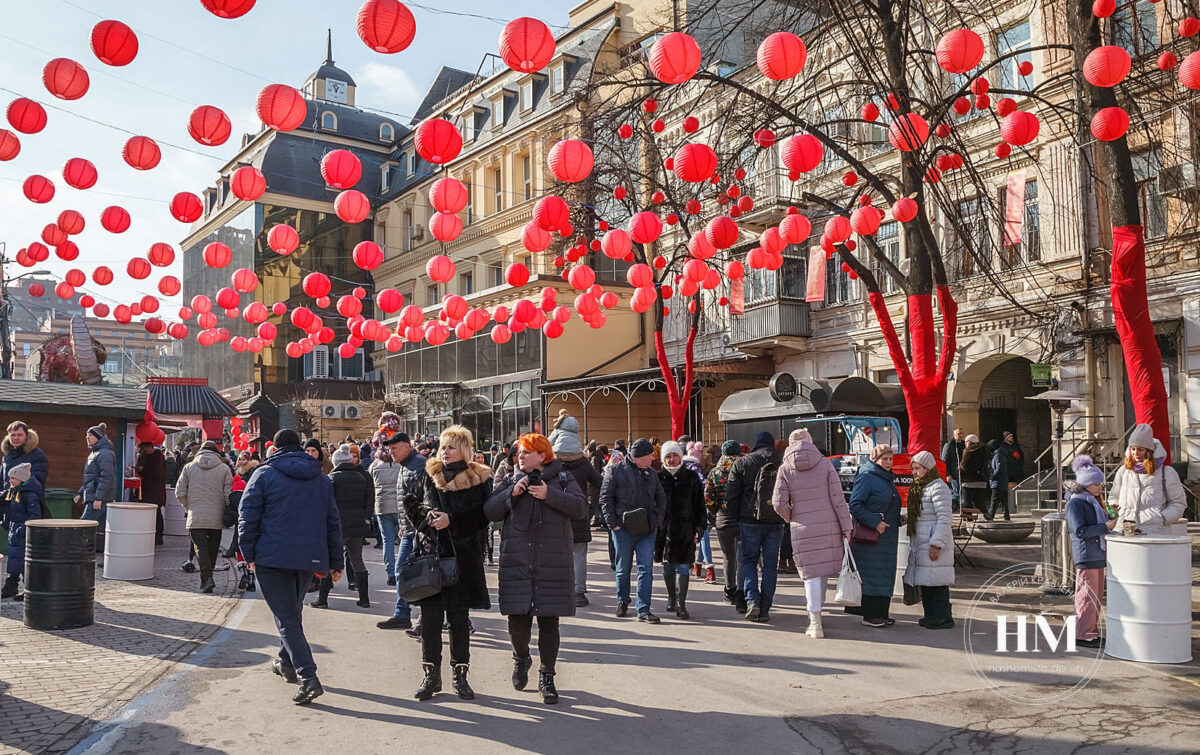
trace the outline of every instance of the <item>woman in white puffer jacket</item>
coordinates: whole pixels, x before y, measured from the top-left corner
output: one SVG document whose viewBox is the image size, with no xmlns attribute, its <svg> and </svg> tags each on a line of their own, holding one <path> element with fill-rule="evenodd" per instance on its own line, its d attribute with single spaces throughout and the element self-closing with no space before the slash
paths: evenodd
<svg viewBox="0 0 1200 755">
<path fill-rule="evenodd" d="M 1185 492 L 1177 472 L 1165 462 L 1165 450 L 1160 456 L 1155 453 L 1156 440 L 1149 424 L 1138 424 L 1131 434 L 1124 463 L 1115 474 L 1109 499 L 1117 504 L 1119 522 L 1132 521 L 1141 532 L 1149 534 L 1167 534 L 1169 527 L 1181 518 L 1186 507 Z"/>
<path fill-rule="evenodd" d="M 952 518 L 952 499 L 950 489 L 939 476 L 932 453 L 923 450 L 911 458 L 914 481 L 909 490 L 907 502 L 908 515 L 905 522 L 910 539 L 907 567 L 904 577 L 905 584 L 920 586 L 924 616 L 918 623 L 928 629 L 948 629 L 954 627 L 949 598 L 949 588 L 955 581 Z"/>
</svg>

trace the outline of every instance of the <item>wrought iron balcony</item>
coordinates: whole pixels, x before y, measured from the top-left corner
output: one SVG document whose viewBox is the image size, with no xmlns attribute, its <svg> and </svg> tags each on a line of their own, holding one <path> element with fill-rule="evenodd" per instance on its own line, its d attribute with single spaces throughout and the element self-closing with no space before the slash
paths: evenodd
<svg viewBox="0 0 1200 755">
<path fill-rule="evenodd" d="M 774 299 L 761 303 L 747 306 L 743 315 L 731 315 L 730 344 L 743 350 L 747 347 L 769 347 L 781 341 L 811 337 L 810 309 L 808 304 L 801 301 L 782 299 Z"/>
</svg>

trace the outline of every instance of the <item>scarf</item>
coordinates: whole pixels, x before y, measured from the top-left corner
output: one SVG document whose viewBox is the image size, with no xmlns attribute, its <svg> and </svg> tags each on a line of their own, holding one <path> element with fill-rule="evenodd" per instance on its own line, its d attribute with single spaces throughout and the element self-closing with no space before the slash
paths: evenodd
<svg viewBox="0 0 1200 755">
<path fill-rule="evenodd" d="M 1131 470 L 1138 474 L 1147 474 L 1147 468 L 1145 462 L 1136 462 Z"/>
<path fill-rule="evenodd" d="M 673 467 L 665 464 L 662 467 L 672 475 L 676 475 L 679 470 L 683 468 L 682 464 Z"/>
<path fill-rule="evenodd" d="M 927 485 L 938 479 L 937 469 L 930 469 L 924 474 L 914 479 L 908 490 L 907 505 L 907 531 L 910 537 L 915 536 L 917 521 L 921 515 L 923 491 Z"/>
<path fill-rule="evenodd" d="M 442 474 L 443 478 L 448 485 L 454 478 L 457 474 L 466 470 L 468 465 L 465 460 L 442 465 Z"/>
</svg>

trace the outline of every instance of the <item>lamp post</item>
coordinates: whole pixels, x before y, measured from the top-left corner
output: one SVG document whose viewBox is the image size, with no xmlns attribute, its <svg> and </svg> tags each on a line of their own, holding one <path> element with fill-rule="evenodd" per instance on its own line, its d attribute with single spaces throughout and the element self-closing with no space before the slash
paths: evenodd
<svg viewBox="0 0 1200 755">
<path fill-rule="evenodd" d="M 1063 594 L 1068 592 L 1073 580 L 1072 557 L 1063 514 L 1063 470 L 1062 443 L 1064 432 L 1063 416 L 1071 407 L 1073 401 L 1082 400 L 1083 397 L 1061 390 L 1050 390 L 1027 398 L 1031 400 L 1046 400 L 1055 416 L 1054 436 L 1056 448 L 1055 457 L 1057 483 L 1056 488 L 1056 513 L 1045 516 L 1041 521 L 1042 557 L 1042 575 L 1047 584 L 1044 590 L 1050 593 Z"/>
</svg>

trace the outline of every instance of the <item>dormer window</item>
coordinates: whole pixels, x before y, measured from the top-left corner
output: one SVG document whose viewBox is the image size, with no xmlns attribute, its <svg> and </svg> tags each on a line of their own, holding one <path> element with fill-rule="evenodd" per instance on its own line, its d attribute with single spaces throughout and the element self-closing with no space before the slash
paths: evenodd
<svg viewBox="0 0 1200 755">
<path fill-rule="evenodd" d="M 523 112 L 533 109 L 534 99 L 534 83 L 532 78 L 523 82 L 520 87 L 520 106 Z"/>
<path fill-rule="evenodd" d="M 550 78 L 550 90 L 552 94 L 561 94 L 564 88 L 565 74 L 563 65 L 559 64 L 551 69 Z"/>
<path fill-rule="evenodd" d="M 491 121 L 493 129 L 503 127 L 505 120 L 505 99 L 502 97 L 492 102 L 491 115 Z"/>
<path fill-rule="evenodd" d="M 387 142 L 394 141 L 394 129 L 392 125 L 388 123 L 384 123 L 380 125 L 379 134 L 380 141 Z"/>
<path fill-rule="evenodd" d="M 337 130 L 337 119 L 336 114 L 331 111 L 326 111 L 321 114 L 321 128 L 326 130 L 335 131 Z"/>
</svg>

